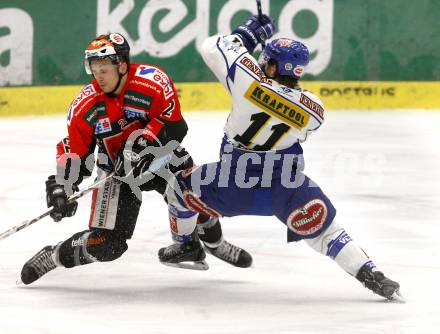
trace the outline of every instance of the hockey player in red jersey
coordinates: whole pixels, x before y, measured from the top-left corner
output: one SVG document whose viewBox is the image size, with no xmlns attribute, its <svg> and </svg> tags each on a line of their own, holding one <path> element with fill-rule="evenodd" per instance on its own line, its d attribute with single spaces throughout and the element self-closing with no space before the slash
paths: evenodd
<svg viewBox="0 0 440 334">
<path fill-rule="evenodd" d="M 318 130 L 324 120 L 324 107 L 320 99 L 311 92 L 301 89 L 299 81 L 309 60 L 309 51 L 305 45 L 289 38 L 278 38 L 267 43 L 258 62 L 252 55 L 256 46 L 272 36 L 274 29 L 272 19 L 267 16 L 260 17 L 252 16 L 228 35 L 211 36 L 202 43 L 201 54 L 205 62 L 232 97 L 232 108 L 226 122 L 220 160 L 215 163 L 206 164 L 178 173 L 173 187 L 169 187 L 167 193 L 171 217 L 188 216 L 190 212 L 208 213 L 215 217 L 246 215 L 275 216 L 288 227 L 288 241 L 303 240 L 316 251 L 331 258 L 341 267 L 372 291 L 390 300 L 399 299 L 399 284 L 386 277 L 335 220 L 336 210 L 327 196 L 304 172 L 304 159 L 301 143 L 307 140 L 310 134 Z M 159 250 L 159 260 L 166 265 L 179 266 L 184 253 L 188 259 L 193 248 L 197 250 L 199 241 L 191 239 L 191 233 L 196 225 L 196 219 L 178 220 L 172 231 L 174 244 Z M 200 182 L 202 174 L 205 182 Z M 194 252 L 195 260 L 199 252 Z M 207 179 L 212 180 L 208 185 Z"/>
<path fill-rule="evenodd" d="M 85 52 L 85 70 L 95 79 L 85 86 L 71 104 L 68 113 L 68 136 L 57 145 L 57 175 L 51 175 L 46 182 L 47 206 L 53 206 L 51 217 L 56 221 L 73 216 L 77 208 L 77 202 L 68 203 L 67 199 L 75 190 L 84 178 L 90 176 L 95 162 L 94 151 L 98 150 L 98 177 L 104 177 L 113 171 L 116 177 L 110 178 L 101 186 L 93 191 L 89 229 L 75 234 L 70 238 L 55 245 L 46 246 L 25 264 L 21 273 L 21 281 L 28 285 L 56 267 L 69 268 L 94 262 L 112 261 L 120 257 L 128 248 L 126 241 L 132 237 L 141 204 L 140 191 L 156 190 L 163 195 L 167 184 L 166 175 L 193 166 L 193 160 L 180 145 L 187 132 L 187 125 L 181 114 L 179 101 L 173 82 L 163 70 L 156 66 L 144 64 L 130 64 L 129 45 L 123 36 L 117 33 L 98 36 L 88 46 Z M 253 260 L 246 251 L 223 240 L 219 219 L 199 214 L 198 219 L 200 235 L 206 249 L 215 256 L 235 266 L 248 268 Z M 157 147 L 156 151 L 149 150 Z"/>
</svg>

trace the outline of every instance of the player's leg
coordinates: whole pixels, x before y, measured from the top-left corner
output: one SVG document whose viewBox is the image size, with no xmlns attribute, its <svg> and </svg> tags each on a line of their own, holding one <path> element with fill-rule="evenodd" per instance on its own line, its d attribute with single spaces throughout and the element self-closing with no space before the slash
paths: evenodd
<svg viewBox="0 0 440 334">
<path fill-rule="evenodd" d="M 252 263 L 252 256 L 245 250 L 237 246 L 230 243 L 226 240 L 223 237 L 222 229 L 219 218 L 199 214 L 197 221 L 197 232 L 200 239 L 203 242 L 205 250 L 210 254 L 234 266 L 244 268 L 250 267 Z"/>
<path fill-rule="evenodd" d="M 52 246 L 47 246 L 25 263 L 21 273 L 21 279 L 24 284 L 29 284 L 57 267 L 69 268 L 90 263 L 112 261 L 120 257 L 128 248 L 126 240 L 130 239 L 134 230 L 141 203 L 131 191 L 127 184 L 111 179 L 98 189 L 94 190 L 92 200 L 92 210 L 90 220 L 90 229 L 75 234 L 68 239 Z"/>
<path fill-rule="evenodd" d="M 366 254 L 352 239 L 348 234 L 334 219 L 336 211 L 331 202 L 317 185 L 301 172 L 296 175 L 304 180 L 293 189 L 277 188 L 277 197 L 287 199 L 276 207 L 276 216 L 288 226 L 288 241 L 297 241 L 304 239 L 307 244 L 318 252 L 332 259 L 345 271 L 356 278 L 368 288 L 374 292 L 388 299 L 394 298 L 399 289 L 399 284 L 385 277 L 383 273 L 377 270 L 375 265 Z"/>
<path fill-rule="evenodd" d="M 377 270 L 376 266 L 372 260 L 370 260 L 366 253 L 356 244 L 344 229 L 334 220 L 330 226 L 316 237 L 311 239 L 305 239 L 305 242 L 316 251 L 334 260 L 341 268 L 361 282 L 363 285 L 375 293 L 388 299 L 395 299 L 399 293 L 399 284 L 386 277 L 381 271 Z"/>
<path fill-rule="evenodd" d="M 197 233 L 199 238 L 203 243 L 205 250 L 212 255 L 234 266 L 245 268 L 251 266 L 252 262 L 252 256 L 245 250 L 229 242 L 224 238 L 221 225 L 219 218 L 216 218 L 201 214 L 199 214 L 197 220 Z M 193 160 L 187 151 L 181 146 L 175 153 L 168 168 L 173 175 L 178 172 L 193 167 L 194 165 Z M 161 177 L 157 177 L 151 181 L 156 182 L 153 188 L 160 193 L 164 195 L 167 182 Z M 174 219 L 179 219 L 178 217 L 174 217 Z"/>
<path fill-rule="evenodd" d="M 173 241 L 172 245 L 160 249 L 158 255 L 160 262 L 166 265 L 188 269 L 205 270 L 210 268 L 204 260 L 206 256 L 197 234 L 196 228 L 198 213 L 187 208 L 179 199 L 178 191 L 179 187 L 178 176 L 178 172 L 175 177 L 169 178 L 166 190 L 166 199 L 168 204 L 170 229 Z"/>
</svg>

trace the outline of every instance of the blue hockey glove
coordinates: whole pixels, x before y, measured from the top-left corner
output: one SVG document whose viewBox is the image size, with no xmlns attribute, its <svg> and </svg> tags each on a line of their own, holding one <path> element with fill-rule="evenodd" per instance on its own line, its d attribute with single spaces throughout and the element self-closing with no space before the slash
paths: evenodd
<svg viewBox="0 0 440 334">
<path fill-rule="evenodd" d="M 268 39 L 274 34 L 275 30 L 275 26 L 273 21 L 268 15 L 263 15 L 260 23 L 258 15 L 253 15 L 248 19 L 231 32 L 236 35 L 240 37 L 249 53 L 253 52 L 258 44 L 263 42 Z"/>
</svg>

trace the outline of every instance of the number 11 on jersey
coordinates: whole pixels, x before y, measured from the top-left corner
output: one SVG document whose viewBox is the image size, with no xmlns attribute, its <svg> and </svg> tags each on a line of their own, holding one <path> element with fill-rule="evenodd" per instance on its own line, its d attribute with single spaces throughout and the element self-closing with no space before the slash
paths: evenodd
<svg viewBox="0 0 440 334">
<path fill-rule="evenodd" d="M 264 151 L 271 150 L 274 146 L 281 138 L 282 136 L 290 130 L 290 126 L 283 123 L 277 124 L 271 127 L 272 133 L 265 143 L 261 145 L 255 145 L 254 147 L 250 147 L 252 141 L 259 133 L 271 117 L 271 116 L 264 112 L 260 112 L 262 113 L 253 114 L 250 119 L 252 123 L 245 131 L 242 135 L 235 135 L 234 140 L 240 143 L 244 146 L 252 149 L 258 151 Z"/>
</svg>

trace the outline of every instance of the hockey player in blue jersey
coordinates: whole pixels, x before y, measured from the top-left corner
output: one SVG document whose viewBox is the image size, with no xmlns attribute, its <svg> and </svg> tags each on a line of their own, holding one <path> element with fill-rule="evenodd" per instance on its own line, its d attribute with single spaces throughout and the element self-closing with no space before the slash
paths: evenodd
<svg viewBox="0 0 440 334">
<path fill-rule="evenodd" d="M 220 151 L 220 161 L 203 165 L 177 173 L 173 186 L 169 186 L 167 191 L 170 219 L 174 244 L 159 250 L 159 259 L 163 264 L 181 267 L 204 265 L 205 253 L 194 231 L 197 227 L 196 212 L 213 217 L 246 215 L 275 216 L 288 227 L 288 242 L 303 240 L 316 251 L 329 257 L 373 292 L 390 300 L 399 298 L 399 284 L 387 278 L 335 220 L 336 210 L 322 190 L 305 174 L 301 143 L 308 139 L 309 135 L 319 129 L 324 120 L 324 106 L 318 97 L 299 86 L 299 80 L 309 60 L 309 51 L 303 43 L 287 38 L 274 39 L 265 46 L 258 61 L 251 56 L 256 46 L 272 36 L 274 32 L 274 25 L 271 18 L 252 16 L 229 35 L 209 37 L 203 44 L 201 53 L 204 60 L 233 98 L 232 108 L 225 125 L 225 134 Z"/>
</svg>

